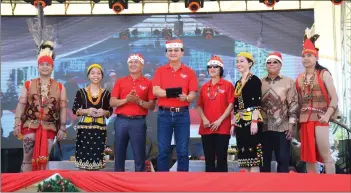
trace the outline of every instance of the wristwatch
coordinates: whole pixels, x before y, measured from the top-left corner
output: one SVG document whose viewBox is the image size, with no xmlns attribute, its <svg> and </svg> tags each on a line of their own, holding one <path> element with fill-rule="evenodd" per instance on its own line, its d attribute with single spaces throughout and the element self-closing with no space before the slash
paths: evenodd
<svg viewBox="0 0 351 193">
<path fill-rule="evenodd" d="M 139 102 L 139 106 L 142 106 L 143 102 L 143 100 L 140 100 Z"/>
</svg>

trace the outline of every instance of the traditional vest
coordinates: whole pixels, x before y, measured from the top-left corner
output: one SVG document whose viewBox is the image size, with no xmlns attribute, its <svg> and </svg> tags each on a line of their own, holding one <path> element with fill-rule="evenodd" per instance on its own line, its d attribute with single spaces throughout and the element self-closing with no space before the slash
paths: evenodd
<svg viewBox="0 0 351 193">
<path fill-rule="evenodd" d="M 327 111 L 328 107 L 327 101 L 326 101 L 324 97 L 320 86 L 318 82 L 318 78 L 319 73 L 317 73 L 315 77 L 313 90 L 312 91 L 312 100 L 309 100 L 304 97 L 303 90 L 303 74 L 300 74 L 298 78 L 297 79 L 297 89 L 299 92 L 299 101 L 301 109 L 300 114 L 299 122 L 302 123 L 309 121 L 318 121 L 319 119 L 317 115 L 317 114 L 321 116 Z M 309 89 L 305 88 L 305 92 L 309 93 Z"/>
<path fill-rule="evenodd" d="M 52 79 L 51 78 L 49 91 L 48 96 L 45 103 L 41 107 L 39 92 L 40 94 L 39 81 L 39 77 L 38 79 L 34 79 L 30 81 L 25 83 L 27 90 L 27 104 L 24 113 L 22 117 L 23 128 L 27 128 L 36 129 L 38 128 L 41 122 L 43 129 L 56 131 L 58 121 L 60 117 L 60 102 L 61 90 L 59 84 L 61 84 Z"/>
</svg>

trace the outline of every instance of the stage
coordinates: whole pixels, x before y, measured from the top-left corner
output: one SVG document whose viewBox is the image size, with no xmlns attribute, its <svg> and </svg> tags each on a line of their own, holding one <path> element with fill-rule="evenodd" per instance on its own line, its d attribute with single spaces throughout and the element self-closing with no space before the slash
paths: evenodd
<svg viewBox="0 0 351 193">
<path fill-rule="evenodd" d="M 74 171 L 79 169 L 75 167 L 75 162 L 71 161 L 49 161 L 48 168 L 48 170 L 67 170 Z M 189 163 L 189 172 L 205 172 L 205 161 L 203 160 L 190 160 Z M 228 160 L 228 172 L 238 172 L 239 170 L 239 166 L 237 161 L 234 161 Z M 125 171 L 128 172 L 133 172 L 135 171 L 134 164 L 134 160 L 126 160 L 125 163 Z M 108 161 L 106 162 L 105 163 L 105 167 L 101 171 L 113 172 L 114 170 L 114 161 Z M 177 170 L 177 161 L 172 167 L 169 171 L 176 172 Z M 154 171 L 154 167 L 153 167 L 152 163 L 150 163 L 151 171 Z"/>
<path fill-rule="evenodd" d="M 24 191 L 35 191 L 36 184 L 56 173 L 69 180 L 82 191 L 93 192 L 121 192 L 125 191 L 140 192 L 158 192 L 162 191 L 167 192 L 180 192 L 185 191 L 198 192 L 200 191 L 211 192 L 257 191 L 294 192 L 302 191 L 307 192 L 323 192 L 332 191 L 351 192 L 351 175 L 300 174 L 296 173 L 279 174 L 275 173 L 248 173 L 244 172 L 222 173 L 176 172 L 163 173 L 155 172 L 140 173 L 130 172 L 121 173 L 111 172 L 92 172 L 78 171 L 56 170 L 48 170 L 44 171 L 39 171 L 24 173 L 5 173 L 1 175 L 2 181 L 1 192 Z"/>
</svg>

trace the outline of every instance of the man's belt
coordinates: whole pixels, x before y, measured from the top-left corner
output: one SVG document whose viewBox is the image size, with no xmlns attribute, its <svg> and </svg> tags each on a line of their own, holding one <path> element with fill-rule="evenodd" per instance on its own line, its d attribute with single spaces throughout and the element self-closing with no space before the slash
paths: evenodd
<svg viewBox="0 0 351 193">
<path fill-rule="evenodd" d="M 172 112 L 184 112 L 189 110 L 189 107 L 188 106 L 182 107 L 167 107 L 159 106 L 159 109 L 162 110 Z"/>
<path fill-rule="evenodd" d="M 132 116 L 120 114 L 117 114 L 117 118 L 118 117 L 129 119 L 142 119 L 147 117 L 144 115 L 138 115 Z"/>
</svg>

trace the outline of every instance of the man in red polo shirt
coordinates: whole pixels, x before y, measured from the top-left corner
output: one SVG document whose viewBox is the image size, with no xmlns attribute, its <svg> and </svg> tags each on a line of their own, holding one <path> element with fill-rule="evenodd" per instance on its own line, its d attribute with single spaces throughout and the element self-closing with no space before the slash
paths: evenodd
<svg viewBox="0 0 351 193">
<path fill-rule="evenodd" d="M 207 68 L 211 79 L 201 87 L 199 96 L 197 109 L 202 121 L 199 130 L 199 134 L 201 135 L 203 148 L 205 157 L 206 168 L 206 172 L 228 172 L 227 159 L 227 152 L 230 138 L 231 120 L 231 111 L 233 110 L 234 94 L 234 87 L 231 82 L 223 79 L 224 67 L 222 60 L 217 56 L 213 56 L 208 63 Z"/>
<path fill-rule="evenodd" d="M 148 79 L 141 75 L 144 63 L 144 60 L 141 54 L 131 54 L 128 59 L 128 68 L 130 75 L 121 78 L 117 80 L 112 91 L 110 103 L 111 107 L 117 107 L 115 111 L 116 116 L 115 123 L 115 171 L 125 171 L 126 150 L 130 139 L 135 163 L 135 171 L 140 172 L 145 171 L 145 163 L 146 157 L 145 153 L 146 139 L 146 119 L 145 119 L 149 109 L 153 109 L 155 105 L 155 98 L 152 92 L 152 82 Z"/>
<path fill-rule="evenodd" d="M 177 157 L 177 171 L 188 171 L 189 169 L 188 147 L 190 135 L 190 124 L 189 105 L 195 98 L 198 87 L 198 83 L 195 72 L 187 66 L 181 63 L 181 59 L 184 53 L 182 40 L 172 40 L 167 42 L 166 43 L 166 53 L 169 63 L 158 68 L 155 73 L 153 80 L 153 92 L 158 98 L 158 118 L 157 122 L 158 134 L 158 148 L 157 171 L 169 171 L 168 157 L 170 153 L 172 136 L 174 131 L 175 138 Z M 178 90 L 174 88 L 181 88 L 180 94 L 174 97 L 175 91 L 172 96 L 172 90 Z"/>
</svg>

